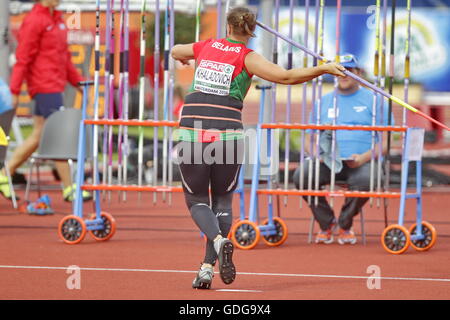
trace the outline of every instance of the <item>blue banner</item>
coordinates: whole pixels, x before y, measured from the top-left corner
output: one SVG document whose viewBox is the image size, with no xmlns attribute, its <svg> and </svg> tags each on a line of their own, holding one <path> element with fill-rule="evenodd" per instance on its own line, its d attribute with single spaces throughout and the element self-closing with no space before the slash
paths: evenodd
<svg viewBox="0 0 450 320">
<path fill-rule="evenodd" d="M 411 23 L 410 58 L 410 72 L 412 82 L 421 83 L 425 91 L 450 91 L 450 11 L 432 8 L 412 8 Z M 369 79 L 374 81 L 374 60 L 376 45 L 376 8 L 374 4 L 365 8 L 342 8 L 340 35 L 340 54 L 351 53 L 357 56 Z M 408 19 L 406 8 L 396 8 L 394 46 L 395 52 L 394 67 L 395 77 L 398 81 L 404 78 L 404 72 Z M 305 12 L 304 7 L 296 7 L 294 14 L 294 22 L 292 30 L 294 40 L 314 50 L 315 29 L 315 7 L 311 6 L 309 11 L 308 44 L 305 43 Z M 334 60 L 336 53 L 336 7 L 325 7 L 324 14 L 324 55 L 327 59 Z M 389 61 L 391 25 L 391 9 L 386 10 L 386 24 L 384 24 L 384 13 L 381 7 L 380 18 L 381 41 L 385 43 L 386 61 L 386 76 L 388 76 L 390 65 Z M 280 12 L 279 32 L 289 36 L 290 29 L 289 7 L 281 7 Z M 288 44 L 280 40 L 278 46 L 279 63 L 287 68 L 287 55 L 289 48 Z M 294 67 L 303 67 L 303 54 L 299 49 L 293 48 L 294 58 Z M 257 38 L 249 45 L 260 52 L 261 29 L 257 27 Z M 313 59 L 308 57 L 309 67 L 313 64 Z M 385 38 L 381 35 L 386 34 Z"/>
</svg>

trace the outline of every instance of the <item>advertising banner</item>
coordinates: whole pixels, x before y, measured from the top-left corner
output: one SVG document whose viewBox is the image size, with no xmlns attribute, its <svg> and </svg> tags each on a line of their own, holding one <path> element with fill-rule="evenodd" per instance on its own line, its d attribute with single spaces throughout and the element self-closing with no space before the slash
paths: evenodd
<svg viewBox="0 0 450 320">
<path fill-rule="evenodd" d="M 449 61 L 450 45 L 450 11 L 431 8 L 412 8 L 410 50 L 411 82 L 422 83 L 424 91 L 450 91 L 450 65 Z M 340 54 L 351 53 L 357 56 L 369 79 L 373 80 L 374 59 L 376 44 L 376 7 L 373 5 L 366 8 L 342 8 L 340 36 Z M 406 8 L 396 9 L 394 46 L 395 52 L 394 67 L 396 80 L 404 79 L 405 45 L 407 34 L 408 18 Z M 295 8 L 294 16 L 293 37 L 295 41 L 308 46 L 310 50 L 314 48 L 315 28 L 315 6 L 310 7 L 309 14 L 308 41 L 306 45 L 304 36 L 305 22 L 305 11 L 303 6 Z M 333 61 L 336 54 L 336 7 L 325 7 L 324 14 L 324 56 Z M 285 35 L 289 35 L 289 8 L 283 6 L 280 10 L 279 31 Z M 391 10 L 388 8 L 386 15 L 386 44 L 385 48 L 387 65 L 386 73 L 389 69 L 390 38 L 391 30 Z M 287 68 L 287 60 L 288 44 L 282 40 L 278 42 L 279 63 Z M 293 47 L 294 59 L 294 68 L 303 66 L 303 52 Z M 260 52 L 261 46 L 258 42 L 262 30 L 257 27 L 257 38 L 251 42 L 251 47 Z M 380 30 L 383 35 L 384 23 L 384 13 L 381 7 L 380 18 Z M 313 64 L 313 59 L 308 57 L 309 65 Z"/>
</svg>

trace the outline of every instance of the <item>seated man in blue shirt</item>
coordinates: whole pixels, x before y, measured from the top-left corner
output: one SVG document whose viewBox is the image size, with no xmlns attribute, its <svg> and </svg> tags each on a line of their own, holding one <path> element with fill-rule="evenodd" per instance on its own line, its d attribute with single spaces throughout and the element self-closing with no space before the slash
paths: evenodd
<svg viewBox="0 0 450 320">
<path fill-rule="evenodd" d="M 336 142 L 337 148 L 336 159 L 342 159 L 342 165 L 336 165 L 335 181 L 343 181 L 351 190 L 370 191 L 370 163 L 372 155 L 372 131 L 352 130 L 336 130 Z M 352 230 L 353 217 L 358 214 L 369 198 L 346 198 L 337 222 L 331 207 L 325 197 L 318 197 L 318 202 L 316 206 L 313 196 L 310 202 L 310 207 L 315 218 L 318 222 L 321 230 L 317 235 L 315 243 L 333 243 L 333 230 L 338 225 L 340 229 L 338 239 L 339 244 L 356 244 L 356 237 Z M 337 96 L 337 112 L 336 125 L 372 125 L 374 93 L 366 88 L 360 86 L 358 82 L 349 76 L 339 78 Z M 332 124 L 334 116 L 333 100 L 334 92 L 322 96 L 320 119 L 320 124 Z M 341 57 L 341 65 L 354 74 L 361 76 L 362 72 L 354 55 L 347 54 Z M 321 157 L 319 176 L 319 187 L 330 184 L 331 178 L 330 161 L 322 161 L 325 157 Z M 388 121 L 387 112 L 387 106 L 383 107 L 382 98 L 377 97 L 376 125 L 387 125 Z M 305 165 L 304 170 L 303 189 L 307 189 L 308 183 L 308 165 Z M 300 167 L 295 171 L 293 179 L 295 184 L 299 190 Z M 305 141 L 305 149 L 308 154 L 310 139 L 308 129 Z M 383 155 L 387 150 L 387 139 L 383 139 Z M 310 124 L 316 124 L 316 118 L 311 115 Z M 330 136 L 329 132 L 321 131 L 321 142 L 324 134 Z M 376 158 L 379 154 L 377 146 L 374 152 Z M 313 172 L 312 186 L 315 186 L 315 176 Z M 317 114 L 317 103 L 313 114 Z M 328 159 L 330 158 L 331 150 L 329 150 Z M 377 138 L 374 143 L 379 143 Z M 388 137 L 384 134 L 384 138 Z"/>
</svg>

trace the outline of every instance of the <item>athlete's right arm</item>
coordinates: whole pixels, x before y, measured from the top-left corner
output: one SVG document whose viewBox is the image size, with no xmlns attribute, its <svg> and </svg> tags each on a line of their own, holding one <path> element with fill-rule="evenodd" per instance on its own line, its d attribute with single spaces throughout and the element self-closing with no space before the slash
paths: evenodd
<svg viewBox="0 0 450 320">
<path fill-rule="evenodd" d="M 341 72 L 346 69 L 337 63 L 328 63 L 316 67 L 302 68 L 296 68 L 287 70 L 280 66 L 271 62 L 256 52 L 250 52 L 245 59 L 245 66 L 250 73 L 268 81 L 283 84 L 288 84 L 292 85 L 302 83 L 310 80 L 326 73 L 337 76 L 346 76 Z"/>
<path fill-rule="evenodd" d="M 193 43 L 189 43 L 191 44 L 179 44 L 174 46 L 171 51 L 172 58 L 179 61 L 183 64 L 189 64 L 188 61 L 192 59 L 194 59 L 194 52 Z"/>
</svg>

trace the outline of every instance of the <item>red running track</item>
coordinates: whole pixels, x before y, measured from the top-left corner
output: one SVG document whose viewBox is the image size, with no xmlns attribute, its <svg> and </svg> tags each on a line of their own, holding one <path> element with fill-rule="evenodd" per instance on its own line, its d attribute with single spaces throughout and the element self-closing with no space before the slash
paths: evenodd
<svg viewBox="0 0 450 320">
<path fill-rule="evenodd" d="M 353 246 L 307 244 L 310 211 L 304 203 L 300 210 L 298 197 L 290 197 L 286 208 L 282 206 L 281 216 L 287 223 L 289 234 L 287 241 L 280 247 L 269 248 L 262 242 L 251 251 L 236 250 L 234 258 L 238 273 L 236 281 L 230 285 L 224 285 L 216 273 L 211 291 L 195 290 L 190 286 L 202 259 L 204 242 L 186 210 L 181 194 L 173 194 L 172 206 L 162 202 L 160 194 L 157 205 L 152 204 L 153 194 L 143 193 L 140 203 L 136 193 L 128 193 L 128 202 L 119 202 L 117 193 L 113 193 L 111 202 L 104 201 L 101 208 L 115 216 L 118 228 L 114 237 L 108 242 L 97 242 L 89 235 L 78 245 L 67 245 L 58 238 L 57 225 L 62 218 L 71 212 L 71 205 L 61 201 L 60 191 L 49 191 L 56 214 L 49 216 L 33 216 L 15 211 L 6 200 L 0 198 L 0 299 L 116 299 L 213 300 L 232 299 L 236 300 L 349 299 L 450 299 L 450 218 L 447 213 L 450 203 L 449 190 L 433 190 L 425 192 L 423 202 L 425 219 L 434 225 L 438 233 L 437 244 L 429 252 L 416 252 L 411 247 L 402 255 L 391 255 L 382 248 L 379 238 L 384 227 L 382 204 L 379 210 L 375 199 L 372 209 L 366 204 L 365 212 L 368 241 L 366 247 L 360 243 Z M 66 269 L 73 265 L 80 267 L 80 289 L 69 290 L 66 283 L 71 275 Z M 372 274 L 366 271 L 370 265 L 379 266 L 381 289 L 369 289 L 366 282 Z M 389 199 L 389 219 L 392 224 L 397 219 L 398 199 Z M 407 200 L 407 228 L 415 217 L 414 200 Z M 234 204 L 235 216 L 239 216 L 237 197 Z M 86 204 L 85 214 L 92 212 L 92 204 Z M 355 218 L 355 231 L 359 233 L 359 219 Z M 335 201 L 335 208 L 339 208 L 343 200 Z M 263 209 L 265 200 L 260 202 Z"/>
</svg>

